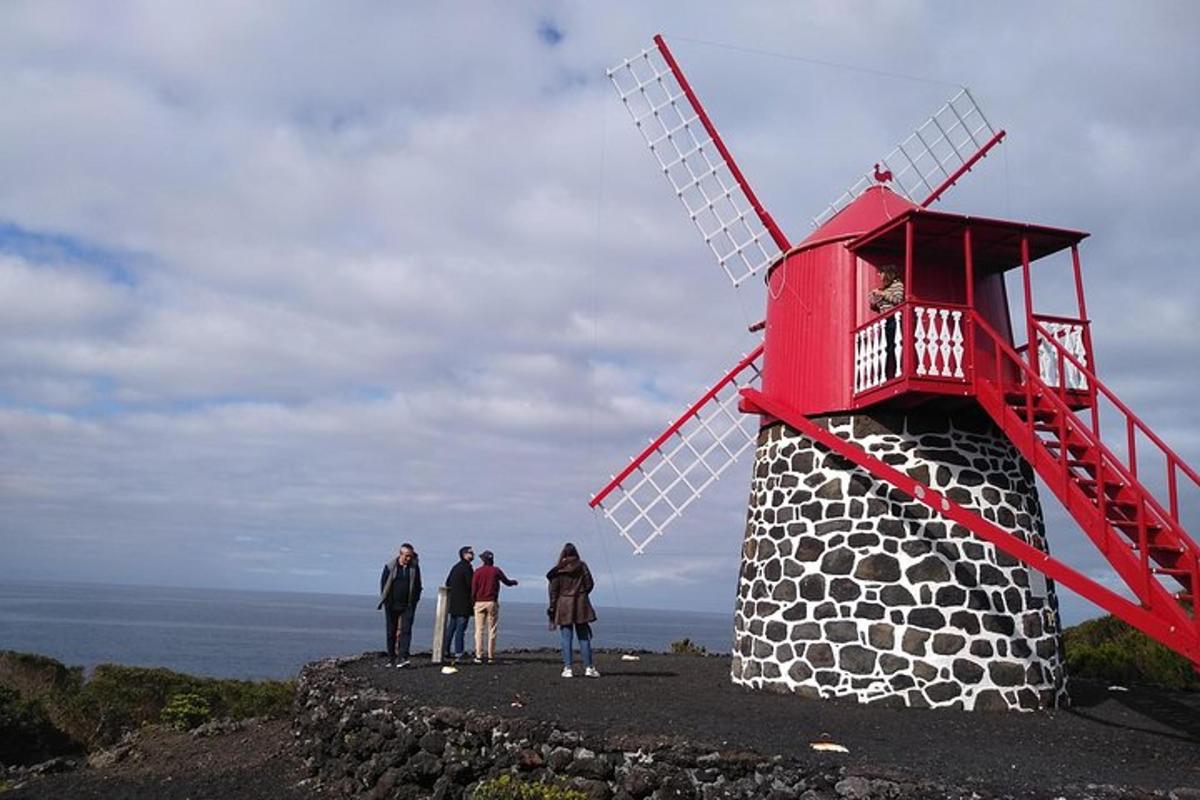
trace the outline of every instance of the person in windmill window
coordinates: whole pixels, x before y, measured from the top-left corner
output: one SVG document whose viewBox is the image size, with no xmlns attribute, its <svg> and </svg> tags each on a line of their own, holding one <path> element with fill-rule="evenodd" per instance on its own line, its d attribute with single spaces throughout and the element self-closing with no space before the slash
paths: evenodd
<svg viewBox="0 0 1200 800">
<path fill-rule="evenodd" d="M 586 677 L 599 678 L 600 674 L 593 664 L 591 623 L 598 619 L 588 596 L 594 587 L 594 582 L 587 564 L 581 559 L 575 546 L 571 543 L 565 543 L 557 563 L 546 574 L 549 585 L 549 602 L 548 615 L 551 627 L 557 626 L 560 632 L 563 663 L 562 677 L 567 678 L 573 677 L 573 639 L 578 638 L 581 658 L 583 662 Z"/>
<path fill-rule="evenodd" d="M 379 607 L 385 611 L 387 662 L 389 666 L 408 667 L 413 624 L 422 589 L 419 559 L 412 544 L 407 542 L 402 544 L 396 557 L 384 565 L 381 579 Z"/>
<path fill-rule="evenodd" d="M 494 555 L 490 550 L 486 550 L 479 555 L 484 565 L 475 571 L 472 581 L 472 593 L 474 604 L 475 663 L 494 663 L 498 628 L 499 605 L 498 600 L 501 584 L 508 586 L 518 586 L 518 581 L 508 578 L 502 570 L 494 565 Z M 487 649 L 485 654 L 483 647 L 485 628 L 487 637 Z"/>
<path fill-rule="evenodd" d="M 905 288 L 896 266 L 892 264 L 885 264 L 878 268 L 880 276 L 880 288 L 872 289 L 868 294 L 868 302 L 871 309 L 882 315 L 901 305 L 905 298 Z M 897 333 L 898 315 L 888 315 L 884 322 L 885 344 L 885 379 L 898 378 L 895 348 Z"/>
<path fill-rule="evenodd" d="M 472 579 L 474 571 L 472 564 L 475 555 L 472 547 L 464 546 L 459 549 L 459 559 L 449 572 L 444 585 L 449 589 L 448 617 L 443 642 L 443 658 L 457 660 L 462 658 L 465 648 L 464 640 L 468 623 L 473 613 L 472 594 Z"/>
</svg>

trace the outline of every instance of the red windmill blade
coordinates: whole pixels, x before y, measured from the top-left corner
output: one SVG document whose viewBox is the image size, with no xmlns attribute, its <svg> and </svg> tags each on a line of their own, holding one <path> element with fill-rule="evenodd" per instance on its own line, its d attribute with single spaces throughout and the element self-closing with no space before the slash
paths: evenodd
<svg viewBox="0 0 1200 800">
<path fill-rule="evenodd" d="M 811 221 L 814 227 L 820 227 L 874 184 L 888 182 L 890 189 L 922 207 L 927 207 L 937 200 L 996 145 L 1006 136 L 1005 130 L 995 131 L 967 88 L 963 88 L 874 165 L 874 171 L 861 177 Z"/>
<path fill-rule="evenodd" d="M 660 34 L 654 38 L 653 47 L 609 70 L 607 74 L 663 172 L 720 265 L 735 286 L 773 263 L 791 244 L 756 197 Z"/>
</svg>

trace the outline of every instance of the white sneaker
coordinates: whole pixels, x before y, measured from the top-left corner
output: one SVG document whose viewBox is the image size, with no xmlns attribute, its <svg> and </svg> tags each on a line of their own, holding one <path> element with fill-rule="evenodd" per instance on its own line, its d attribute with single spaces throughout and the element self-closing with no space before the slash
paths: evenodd
<svg viewBox="0 0 1200 800">
<path fill-rule="evenodd" d="M 596 668 L 592 667 L 587 667 L 585 670 L 585 677 L 594 678 L 600 678 L 600 673 Z"/>
<path fill-rule="evenodd" d="M 561 677 L 566 678 L 572 678 L 574 675 L 573 670 L 571 666 L 565 666 L 562 671 Z"/>
</svg>

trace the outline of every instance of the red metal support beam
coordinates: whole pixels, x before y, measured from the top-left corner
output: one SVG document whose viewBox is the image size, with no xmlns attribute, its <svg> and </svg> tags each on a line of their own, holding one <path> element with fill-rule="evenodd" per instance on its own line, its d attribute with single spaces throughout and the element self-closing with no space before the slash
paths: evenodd
<svg viewBox="0 0 1200 800">
<path fill-rule="evenodd" d="M 923 201 L 919 205 L 923 207 L 927 207 L 937 200 L 946 191 L 951 187 L 980 160 L 987 155 L 988 151 L 1002 140 L 1006 134 L 1006 130 L 1000 130 L 973 155 L 951 174 Z"/>
<path fill-rule="evenodd" d="M 701 123 L 727 164 L 733 176 L 778 247 L 785 252 L 789 250 L 791 246 L 787 238 L 768 212 L 764 208 L 740 170 L 682 71 L 669 49 L 661 34 L 654 35 L 654 42 L 690 102 L 695 109 Z"/>
</svg>

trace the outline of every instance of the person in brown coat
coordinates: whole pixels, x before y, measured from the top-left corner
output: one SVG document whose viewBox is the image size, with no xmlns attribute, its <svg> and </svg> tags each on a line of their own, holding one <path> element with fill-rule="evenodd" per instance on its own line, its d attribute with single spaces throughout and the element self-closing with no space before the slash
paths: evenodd
<svg viewBox="0 0 1200 800">
<path fill-rule="evenodd" d="M 589 598 L 594 582 L 587 564 L 581 559 L 575 546 L 569 542 L 563 547 L 557 563 L 546 575 L 549 585 L 549 602 L 548 615 L 551 626 L 558 626 L 561 636 L 563 663 L 562 677 L 567 678 L 573 677 L 573 638 L 577 637 L 586 677 L 598 678 L 601 674 L 594 668 L 591 643 L 592 635 L 590 623 L 598 619 Z"/>
</svg>

